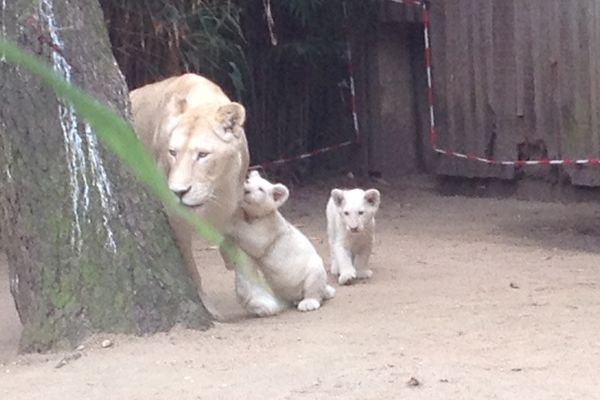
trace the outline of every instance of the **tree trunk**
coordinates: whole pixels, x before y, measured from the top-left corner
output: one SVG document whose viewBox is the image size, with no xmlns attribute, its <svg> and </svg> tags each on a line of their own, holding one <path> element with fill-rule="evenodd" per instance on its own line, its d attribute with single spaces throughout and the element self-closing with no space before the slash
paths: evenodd
<svg viewBox="0 0 600 400">
<path fill-rule="evenodd" d="M 194 328 L 207 328 L 211 321 L 191 280 L 187 275 L 161 205 L 147 193 L 125 167 L 98 142 L 92 129 L 65 103 L 23 69 L 0 61 L 0 213 L 2 246 L 8 254 L 11 290 L 24 328 L 21 343 L 22 351 L 42 351 L 73 346 L 87 335 L 96 332 L 110 332 L 146 334 L 167 330 L 178 323 Z M 129 114 L 126 84 L 113 58 L 97 0 L 0 0 L 2 33 L 22 46 L 45 55 L 54 70 L 125 115 Z"/>
</svg>

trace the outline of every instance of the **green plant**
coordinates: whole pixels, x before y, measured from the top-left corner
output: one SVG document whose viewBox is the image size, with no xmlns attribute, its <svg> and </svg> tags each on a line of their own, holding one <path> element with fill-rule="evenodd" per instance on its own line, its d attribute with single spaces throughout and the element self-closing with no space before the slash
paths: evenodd
<svg viewBox="0 0 600 400">
<path fill-rule="evenodd" d="M 179 215 L 195 228 L 200 234 L 215 245 L 219 245 L 223 240 L 223 236 L 208 223 L 180 205 L 169 189 L 163 176 L 158 169 L 155 162 L 138 139 L 128 122 L 79 88 L 65 81 L 49 67 L 35 57 L 20 49 L 13 43 L 0 39 L 0 55 L 9 61 L 26 68 L 46 84 L 60 97 L 68 101 L 80 115 L 84 117 L 98 136 L 107 144 L 108 148 L 120 157 L 132 170 L 152 191 L 166 207 Z M 244 255 L 236 247 L 228 243 L 225 249 L 230 257 L 240 269 L 240 272 L 247 274 L 244 263 L 239 262 Z"/>
<path fill-rule="evenodd" d="M 100 0 L 105 14 L 115 55 L 131 88 L 184 72 L 199 73 L 218 83 L 227 94 L 244 104 L 249 116 L 246 128 L 254 161 L 273 159 L 348 140 L 352 133 L 352 123 L 347 91 L 348 61 L 346 56 L 347 40 L 362 38 L 374 27 L 376 0 Z M 266 14 L 267 6 L 273 19 L 273 26 Z M 277 39 L 277 45 L 273 45 L 271 30 Z"/>
</svg>

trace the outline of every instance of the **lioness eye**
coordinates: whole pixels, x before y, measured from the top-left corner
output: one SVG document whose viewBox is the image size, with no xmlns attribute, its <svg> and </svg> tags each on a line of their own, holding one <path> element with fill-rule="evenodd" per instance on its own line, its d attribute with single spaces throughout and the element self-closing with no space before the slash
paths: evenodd
<svg viewBox="0 0 600 400">
<path fill-rule="evenodd" d="M 197 156 L 197 160 L 199 160 L 208 156 L 208 153 L 204 152 L 199 152 Z"/>
<path fill-rule="evenodd" d="M 364 211 L 359 211 L 358 213 L 359 215 L 363 215 L 364 213 Z"/>
<path fill-rule="evenodd" d="M 347 210 L 346 212 L 345 210 L 344 215 L 348 216 L 350 214 Z"/>
<path fill-rule="evenodd" d="M 261 187 L 257 188 L 260 189 L 258 190 L 264 193 L 265 192 L 263 188 Z"/>
<path fill-rule="evenodd" d="M 172 149 L 170 149 L 169 152 L 170 155 L 174 157 L 176 157 L 177 153 L 177 151 Z"/>
</svg>

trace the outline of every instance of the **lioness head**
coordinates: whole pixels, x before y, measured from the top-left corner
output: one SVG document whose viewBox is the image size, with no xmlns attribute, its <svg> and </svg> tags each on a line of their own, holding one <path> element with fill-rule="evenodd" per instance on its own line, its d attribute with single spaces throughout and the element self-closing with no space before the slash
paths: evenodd
<svg viewBox="0 0 600 400">
<path fill-rule="evenodd" d="M 365 226 L 368 222 L 372 221 L 379 207 L 380 201 L 380 192 L 375 189 L 370 189 L 365 191 L 361 189 L 344 190 L 336 189 L 331 190 L 331 197 L 336 207 L 342 222 L 346 228 L 351 233 L 358 233 L 364 230 Z"/>
<path fill-rule="evenodd" d="M 241 207 L 248 217 L 253 218 L 259 218 L 275 211 L 285 203 L 289 196 L 289 189 L 284 185 L 279 183 L 274 184 L 261 177 L 257 171 L 251 171 L 248 178 L 244 184 L 244 195 L 241 203 Z"/>
<path fill-rule="evenodd" d="M 244 165 L 243 154 L 247 153 L 243 126 L 245 119 L 245 110 L 243 106 L 234 102 L 220 106 L 209 107 L 205 105 L 196 107 L 190 106 L 185 98 L 174 97 L 168 104 L 166 121 L 163 129 L 169 132 L 167 149 L 161 150 L 167 153 L 160 157 L 166 164 L 168 186 L 184 205 L 194 208 L 202 208 L 213 201 L 213 206 L 219 206 L 217 199 L 224 201 L 223 196 L 235 196 L 235 194 L 226 192 L 227 188 L 242 188 L 239 176 L 241 170 L 248 166 Z"/>
</svg>

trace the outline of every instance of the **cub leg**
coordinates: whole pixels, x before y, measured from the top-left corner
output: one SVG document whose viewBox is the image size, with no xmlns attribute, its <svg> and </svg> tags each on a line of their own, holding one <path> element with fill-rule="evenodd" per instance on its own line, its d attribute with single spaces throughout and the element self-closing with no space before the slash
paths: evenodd
<svg viewBox="0 0 600 400">
<path fill-rule="evenodd" d="M 352 258 L 351 253 L 342 246 L 336 244 L 333 248 L 333 253 L 336 265 L 339 270 L 339 275 L 338 282 L 341 286 L 349 283 L 349 282 L 357 277 L 355 268 L 352 263 Z"/>
<path fill-rule="evenodd" d="M 228 270 L 235 270 L 235 262 L 231 258 L 227 249 L 231 248 L 236 245 L 233 240 L 230 236 L 226 235 L 223 240 L 219 246 L 219 252 L 225 264 L 225 268 Z"/>
<path fill-rule="evenodd" d="M 363 249 L 361 252 L 355 255 L 355 259 L 356 277 L 359 279 L 367 279 L 371 278 L 373 274 L 372 270 L 368 269 L 368 261 L 371 253 L 370 249 Z"/>
<path fill-rule="evenodd" d="M 330 255 L 330 260 L 331 264 L 330 271 L 336 277 L 339 273 L 339 268 L 337 263 L 334 249 L 335 245 L 335 229 L 332 223 L 328 220 L 327 230 L 328 232 Z"/>
<path fill-rule="evenodd" d="M 253 315 L 260 317 L 272 316 L 278 314 L 288 308 L 288 305 L 261 287 L 252 282 L 240 272 L 236 271 L 235 279 L 236 293 L 238 301 L 247 311 Z M 253 281 L 257 281 L 257 279 L 252 279 Z"/>
<path fill-rule="evenodd" d="M 326 284 L 326 274 L 322 266 L 321 269 L 310 273 L 304 281 L 303 300 L 299 302 L 297 309 L 301 311 L 312 311 L 320 308 L 321 303 Z"/>
<path fill-rule="evenodd" d="M 331 258 L 331 265 L 330 270 L 331 274 L 335 276 L 339 275 L 339 268 L 338 264 L 336 260 L 335 251 L 333 250 L 333 246 L 335 245 L 330 245 L 331 251 L 330 250 Z"/>
</svg>

